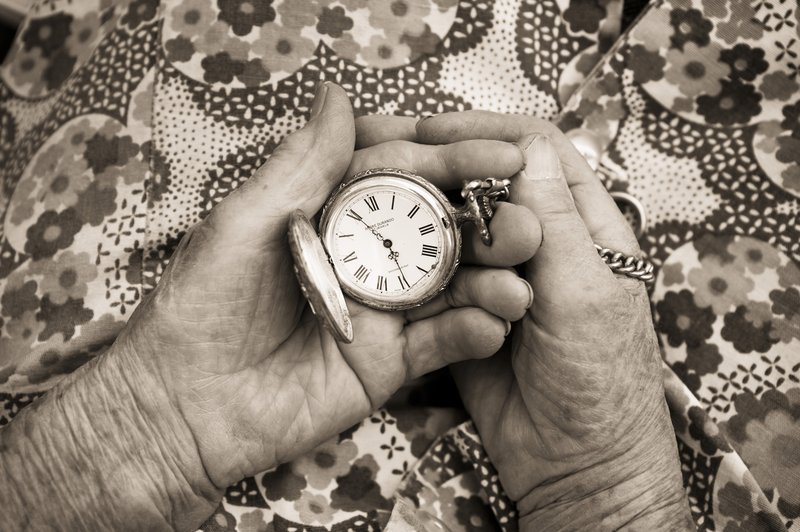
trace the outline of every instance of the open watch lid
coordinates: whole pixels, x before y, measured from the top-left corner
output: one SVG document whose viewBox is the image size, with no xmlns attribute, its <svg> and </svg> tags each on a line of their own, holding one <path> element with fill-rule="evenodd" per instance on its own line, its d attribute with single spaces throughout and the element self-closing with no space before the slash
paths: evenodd
<svg viewBox="0 0 800 532">
<path fill-rule="evenodd" d="M 303 294 L 309 302 L 312 311 L 340 342 L 350 343 L 353 339 L 353 329 L 345 299 L 326 252 L 312 224 L 302 211 L 298 210 L 290 216 L 288 232 L 290 248 L 294 261 L 294 269 Z"/>
</svg>

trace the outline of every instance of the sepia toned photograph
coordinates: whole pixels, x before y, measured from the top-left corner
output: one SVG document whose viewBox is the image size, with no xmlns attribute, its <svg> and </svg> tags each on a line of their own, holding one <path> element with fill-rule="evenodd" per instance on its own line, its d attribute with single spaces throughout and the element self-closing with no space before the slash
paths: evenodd
<svg viewBox="0 0 800 532">
<path fill-rule="evenodd" d="M 287 532 L 513 532 L 603 531 L 800 532 L 800 3 L 796 0 L 0 0 L 0 532 L 74 531 Z"/>
</svg>

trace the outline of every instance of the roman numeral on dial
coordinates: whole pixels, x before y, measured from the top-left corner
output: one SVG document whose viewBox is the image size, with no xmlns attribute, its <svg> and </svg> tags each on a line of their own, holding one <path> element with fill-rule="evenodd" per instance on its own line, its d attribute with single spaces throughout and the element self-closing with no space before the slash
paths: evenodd
<svg viewBox="0 0 800 532">
<path fill-rule="evenodd" d="M 435 258 L 437 254 L 438 248 L 435 246 L 430 245 L 426 244 L 423 244 L 422 249 L 422 255 L 425 256 Z"/>
<path fill-rule="evenodd" d="M 379 275 L 377 281 L 377 290 L 384 291 L 388 291 L 388 284 L 387 279 L 383 276 Z"/>
<path fill-rule="evenodd" d="M 405 289 L 410 288 L 410 286 L 405 280 L 403 277 L 404 276 L 397 276 L 398 281 L 401 289 Z"/>
<path fill-rule="evenodd" d="M 345 263 L 353 261 L 357 259 L 356 253 L 354 252 L 352 252 L 343 258 L 343 262 L 345 262 Z"/>
<path fill-rule="evenodd" d="M 413 218 L 419 210 L 419 206 L 417 205 L 416 205 L 407 213 L 408 218 L 413 219 Z"/>
<path fill-rule="evenodd" d="M 367 278 L 368 278 L 370 273 L 368 269 L 362 265 L 360 265 L 356 271 L 354 275 L 356 279 L 362 282 L 366 283 Z"/>
<path fill-rule="evenodd" d="M 368 196 L 368 197 L 364 199 L 364 200 L 371 212 L 377 211 L 379 207 L 376 198 L 373 196 Z"/>
<path fill-rule="evenodd" d="M 362 221 L 362 217 L 357 213 L 353 210 L 351 209 L 345 214 L 349 217 L 358 221 Z"/>
<path fill-rule="evenodd" d="M 431 233 L 435 231 L 433 224 L 428 224 L 418 228 L 421 235 L 426 235 Z"/>
</svg>

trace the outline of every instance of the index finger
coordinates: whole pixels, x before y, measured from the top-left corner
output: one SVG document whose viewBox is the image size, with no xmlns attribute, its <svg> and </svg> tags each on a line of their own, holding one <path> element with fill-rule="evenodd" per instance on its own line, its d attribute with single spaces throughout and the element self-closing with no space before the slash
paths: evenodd
<svg viewBox="0 0 800 532">
<path fill-rule="evenodd" d="M 593 241 L 601 245 L 633 256 L 640 251 L 635 235 L 614 201 L 584 158 L 567 137 L 557 126 L 545 120 L 521 115 L 507 115 L 484 111 L 467 111 L 460 113 L 446 113 L 424 119 L 417 123 L 417 142 L 436 144 L 472 139 L 490 139 L 517 142 L 527 136 L 539 134 L 549 137 L 559 156 L 565 177 L 577 209 Z"/>
</svg>

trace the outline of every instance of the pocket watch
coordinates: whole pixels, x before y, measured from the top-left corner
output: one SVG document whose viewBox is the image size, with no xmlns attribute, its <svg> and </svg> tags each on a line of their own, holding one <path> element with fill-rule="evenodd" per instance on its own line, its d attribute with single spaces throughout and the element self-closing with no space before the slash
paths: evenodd
<svg viewBox="0 0 800 532">
<path fill-rule="evenodd" d="M 456 206 L 435 186 L 420 176 L 401 169 L 382 168 L 368 170 L 355 175 L 331 194 L 322 210 L 318 232 L 302 211 L 294 211 L 289 222 L 289 242 L 300 287 L 312 310 L 327 328 L 341 341 L 349 343 L 353 338 L 353 330 L 344 295 L 372 308 L 388 311 L 404 310 L 419 306 L 433 298 L 448 285 L 459 265 L 462 239 L 460 228 L 464 223 L 475 223 L 484 245 L 491 245 L 492 238 L 488 228 L 496 203 L 507 199 L 510 181 L 491 178 L 466 182 L 461 193 L 465 204 Z"/>
</svg>

